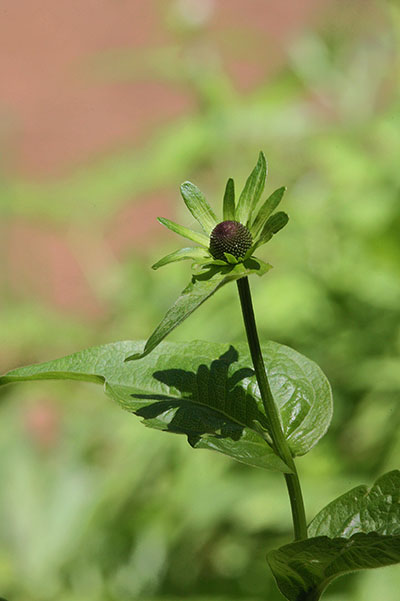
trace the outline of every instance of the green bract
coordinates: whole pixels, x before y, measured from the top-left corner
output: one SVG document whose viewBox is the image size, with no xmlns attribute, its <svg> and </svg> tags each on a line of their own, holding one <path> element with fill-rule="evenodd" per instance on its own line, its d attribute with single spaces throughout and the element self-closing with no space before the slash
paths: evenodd
<svg viewBox="0 0 400 601">
<path fill-rule="evenodd" d="M 257 164 L 249 176 L 237 202 L 235 200 L 234 182 L 231 177 L 227 182 L 223 200 L 222 220 L 218 219 L 202 193 L 192 182 L 184 182 L 180 189 L 184 202 L 194 218 L 198 221 L 203 232 L 197 232 L 175 223 L 168 219 L 160 217 L 158 221 L 176 233 L 198 245 L 194 247 L 185 247 L 168 254 L 153 265 L 154 270 L 170 263 L 188 259 L 192 261 L 192 276 L 191 280 L 150 337 L 145 346 L 143 352 L 131 356 L 126 360 L 133 360 L 148 354 L 176 327 L 226 283 L 254 274 L 262 276 L 273 267 L 253 255 L 256 249 L 266 243 L 281 229 L 288 223 L 288 215 L 283 212 L 274 212 L 282 199 L 285 189 L 283 186 L 275 191 L 259 206 L 265 184 L 267 173 L 267 166 L 264 154 L 260 152 Z M 221 221 L 236 221 L 245 226 L 251 235 L 252 244 L 243 257 L 237 257 L 228 252 L 224 252 L 225 258 L 215 258 L 210 251 L 210 236 L 214 229 Z"/>
<path fill-rule="evenodd" d="M 272 193 L 257 211 L 257 207 L 264 189 L 267 173 L 267 166 L 264 154 L 260 152 L 257 164 L 248 178 L 237 203 L 235 203 L 234 181 L 231 177 L 227 182 L 223 201 L 223 221 L 236 221 L 247 227 L 252 236 L 253 244 L 243 259 L 238 259 L 230 255 L 225 257 L 226 260 L 214 259 L 209 249 L 210 242 L 209 237 L 216 225 L 220 222 L 199 188 L 189 181 L 182 183 L 180 190 L 186 206 L 200 225 L 205 234 L 194 231 L 173 222 L 165 218 L 158 218 L 158 221 L 176 233 L 197 243 L 200 247 L 180 249 L 166 256 L 153 265 L 154 270 L 169 263 L 186 259 L 192 259 L 196 267 L 201 266 L 208 267 L 212 265 L 222 267 L 227 263 L 234 265 L 239 262 L 245 263 L 252 256 L 255 249 L 269 241 L 271 237 L 286 225 L 289 217 L 283 212 L 274 213 L 272 221 L 270 217 L 282 199 L 285 190 L 284 186 Z"/>
</svg>

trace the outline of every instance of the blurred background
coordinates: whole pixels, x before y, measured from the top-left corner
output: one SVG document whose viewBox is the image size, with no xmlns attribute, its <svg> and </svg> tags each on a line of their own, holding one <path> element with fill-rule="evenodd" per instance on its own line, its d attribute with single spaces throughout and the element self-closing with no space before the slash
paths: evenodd
<svg viewBox="0 0 400 601">
<path fill-rule="evenodd" d="M 399 62 L 400 12 L 397 1 L 273 0 L 148 0 L 4 1 L 1 6 L 0 175 L 0 371 L 60 356 L 89 346 L 117 340 L 146 338 L 189 279 L 189 264 L 180 262 L 153 273 L 149 266 L 161 256 L 179 247 L 180 241 L 155 221 L 158 214 L 194 226 L 179 196 L 179 184 L 187 178 L 198 185 L 218 212 L 226 179 L 233 175 L 239 190 L 263 148 L 269 163 L 268 193 L 285 184 L 288 188 L 282 208 L 290 214 L 290 224 L 259 255 L 276 267 L 264 279 L 251 278 L 261 337 L 290 345 L 319 363 L 332 383 L 335 401 L 333 426 L 317 448 L 298 461 L 309 519 L 332 498 L 361 483 L 371 484 L 380 473 L 399 467 L 400 381 L 400 136 Z M 86 384 L 41 382 L 3 388 L 0 392 L 0 594 L 12 601 L 173 601 L 184 598 L 194 601 L 279 601 L 280 597 L 264 558 L 267 550 L 290 541 L 291 520 L 282 476 L 249 468 L 212 452 L 191 450 L 184 438 L 148 430 L 106 398 L 98 386 Z M 235 287 L 227 286 L 171 335 L 171 340 L 206 339 L 222 342 L 245 339 Z M 398 601 L 400 569 L 396 567 L 349 576 L 334 583 L 323 598 L 329 601 Z"/>
</svg>

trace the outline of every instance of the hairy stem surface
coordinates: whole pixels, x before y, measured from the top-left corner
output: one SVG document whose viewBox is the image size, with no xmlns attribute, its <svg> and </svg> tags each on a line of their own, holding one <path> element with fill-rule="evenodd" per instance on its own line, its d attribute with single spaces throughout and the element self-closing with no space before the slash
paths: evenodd
<svg viewBox="0 0 400 601">
<path fill-rule="evenodd" d="M 278 410 L 271 391 L 263 359 L 257 331 L 253 307 L 248 278 L 243 276 L 237 283 L 242 311 L 249 347 L 261 397 L 270 427 L 270 433 L 275 450 L 292 471 L 292 473 L 285 474 L 285 478 L 290 500 L 293 522 L 295 540 L 307 539 L 307 530 L 304 505 L 300 483 L 295 463 L 283 432 Z"/>
</svg>

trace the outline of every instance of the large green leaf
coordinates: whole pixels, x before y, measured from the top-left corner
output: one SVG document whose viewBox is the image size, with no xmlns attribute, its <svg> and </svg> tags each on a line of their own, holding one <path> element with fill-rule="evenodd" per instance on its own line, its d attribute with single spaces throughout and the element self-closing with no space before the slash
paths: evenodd
<svg viewBox="0 0 400 601">
<path fill-rule="evenodd" d="M 124 362 L 127 356 L 140 351 L 143 343 L 127 341 L 91 348 L 57 360 L 14 370 L 0 378 L 0 385 L 20 381 L 50 379 L 76 379 L 105 384 L 105 392 L 126 409 L 141 417 L 147 426 L 166 431 L 186 434 L 191 445 L 196 448 L 208 448 L 221 452 L 250 465 L 284 471 L 290 470 L 274 453 L 262 437 L 262 429 L 268 430 L 268 420 L 264 412 L 247 345 L 239 344 L 235 346 L 203 342 L 177 343 L 163 343 L 149 355 L 135 362 Z M 317 365 L 290 348 L 269 341 L 262 348 L 265 364 L 270 376 L 272 392 L 281 411 L 283 426 L 293 453 L 305 452 L 316 442 L 328 426 L 331 413 L 331 400 L 329 386 L 325 377 Z"/>
<path fill-rule="evenodd" d="M 253 212 L 256 206 L 259 201 L 265 185 L 267 170 L 266 160 L 264 154 L 260 152 L 257 164 L 248 178 L 241 194 L 239 198 L 235 213 L 236 217 L 236 220 L 248 226 L 251 222 Z"/>
<path fill-rule="evenodd" d="M 400 536 L 386 536 L 374 533 L 366 534 L 358 533 L 349 538 L 330 538 L 322 536 L 290 544 L 268 553 L 268 561 L 276 579 L 279 588 L 285 597 L 291 601 L 318 601 L 326 587 L 336 578 L 347 573 L 369 568 L 376 568 L 390 565 L 400 562 Z"/>
<path fill-rule="evenodd" d="M 268 560 L 281 592 L 291 601 L 317 601 L 330 582 L 342 574 L 363 569 L 380 567 L 400 562 L 400 472 L 396 470 L 381 476 L 369 490 L 366 486 L 356 487 L 332 502 L 321 511 L 310 524 L 309 533 L 313 538 L 285 546 L 268 554 Z"/>
<path fill-rule="evenodd" d="M 380 477 L 370 489 L 364 485 L 358 486 L 336 499 L 319 512 L 308 527 L 310 536 L 325 535 L 331 537 L 349 537 L 356 533 L 376 532 L 383 535 L 400 535 L 400 470 L 394 470 Z"/>
<path fill-rule="evenodd" d="M 191 281 L 168 311 L 160 323 L 149 338 L 142 353 L 136 354 L 127 358 L 127 361 L 134 360 L 145 356 L 154 350 L 167 335 L 188 317 L 219 289 L 224 285 L 239 278 L 255 273 L 262 276 L 271 266 L 254 258 L 251 258 L 243 263 L 232 265 L 225 264 L 223 265 L 212 265 L 202 272 L 193 276 Z"/>
</svg>

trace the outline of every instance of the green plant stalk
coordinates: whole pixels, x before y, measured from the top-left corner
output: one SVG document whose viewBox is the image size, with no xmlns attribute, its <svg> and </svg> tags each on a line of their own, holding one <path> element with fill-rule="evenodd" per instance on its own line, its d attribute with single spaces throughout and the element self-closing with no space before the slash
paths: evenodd
<svg viewBox="0 0 400 601">
<path fill-rule="evenodd" d="M 270 427 L 270 433 L 275 450 L 292 471 L 292 473 L 285 474 L 285 478 L 290 500 L 293 522 L 295 540 L 307 539 L 307 528 L 303 498 L 299 479 L 295 463 L 283 432 L 278 410 L 271 391 L 262 355 L 256 324 L 248 278 L 243 276 L 237 283 L 242 311 L 249 347 L 261 397 Z"/>
</svg>

